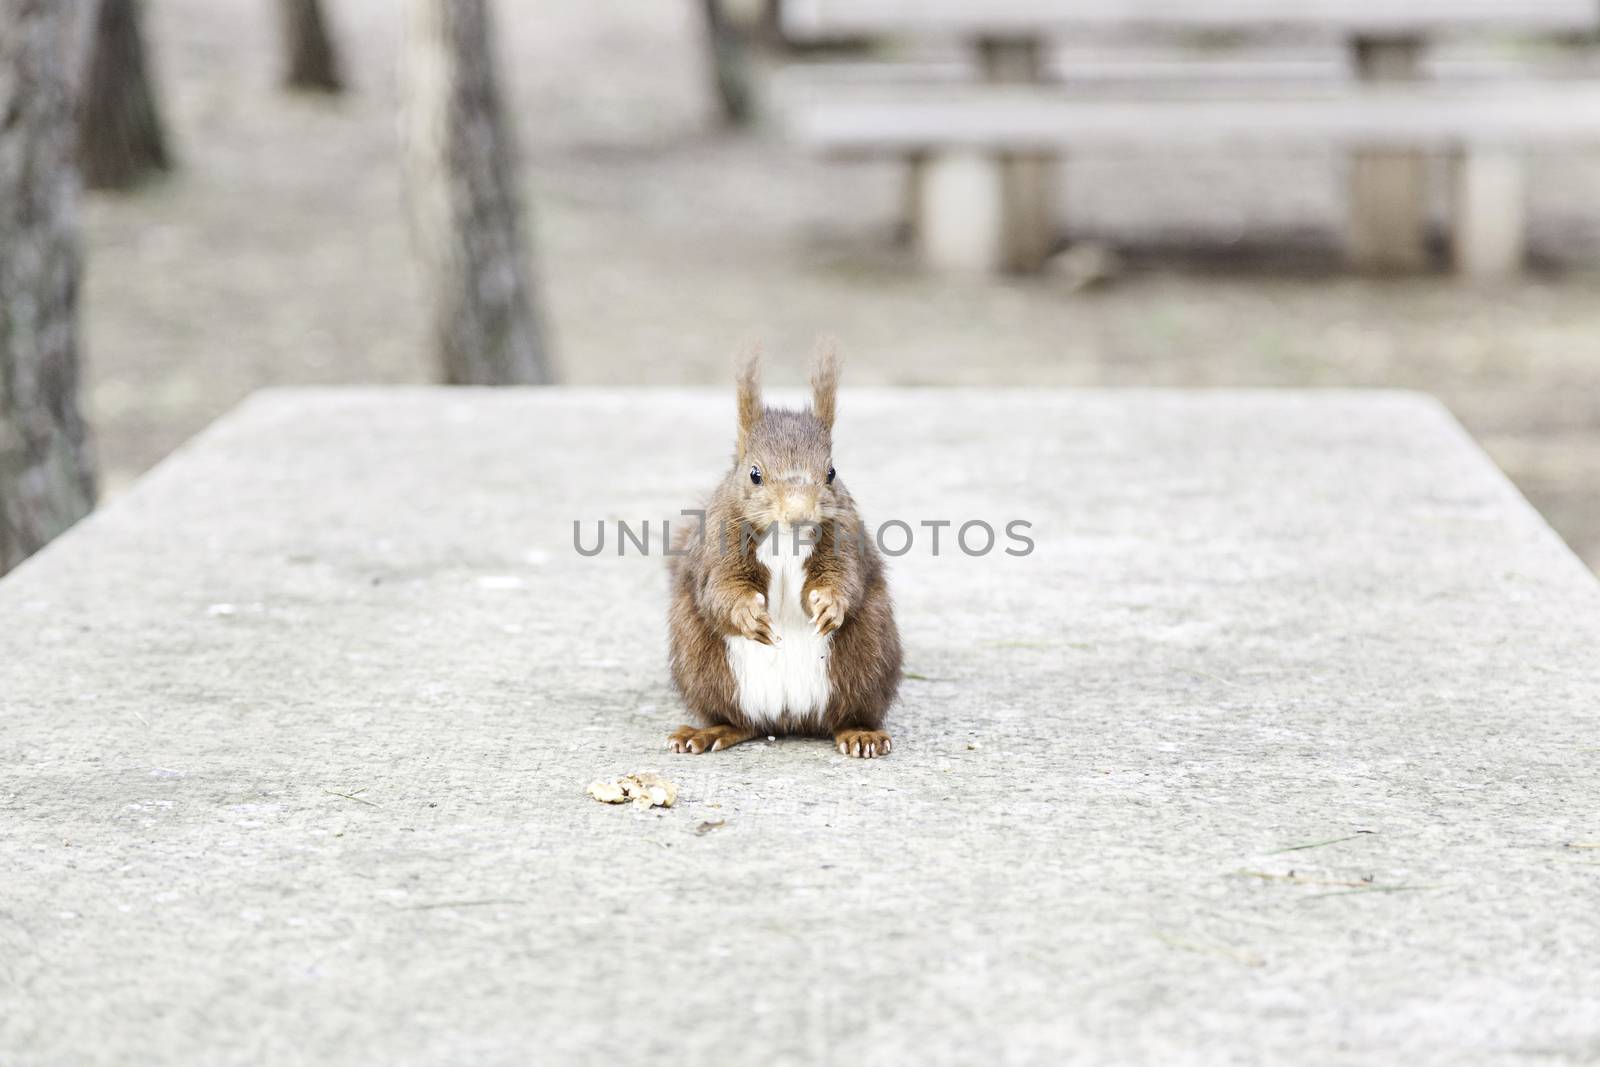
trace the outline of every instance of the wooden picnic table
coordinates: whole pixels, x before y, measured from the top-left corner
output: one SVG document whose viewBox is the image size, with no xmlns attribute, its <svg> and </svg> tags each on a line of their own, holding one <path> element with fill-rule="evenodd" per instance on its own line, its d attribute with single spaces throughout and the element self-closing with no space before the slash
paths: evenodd
<svg viewBox="0 0 1600 1067">
<path fill-rule="evenodd" d="M 1595 1047 L 1595 845 L 1600 827 L 1600 585 L 1436 402 L 1408 393 L 846 389 L 834 442 L 836 467 L 871 523 L 908 522 L 919 540 L 888 566 L 908 658 L 890 758 L 860 762 L 803 739 L 675 758 L 663 742 L 683 712 L 667 678 L 665 559 L 574 550 L 573 523 L 677 519 L 726 467 L 735 421 L 732 390 L 366 390 L 278 391 L 255 398 L 0 582 L 0 1056 L 9 1064 L 590 1064 L 1391 1063 L 1491 1067 L 1532 1049 L 1541 1062 L 1586 1062 Z M 677 805 L 645 812 L 595 803 L 588 783 L 646 769 L 679 783 Z M 1030 521 L 1028 555 L 963 553 L 957 526 Z M 950 522 L 935 556 L 923 522 Z"/>
</svg>

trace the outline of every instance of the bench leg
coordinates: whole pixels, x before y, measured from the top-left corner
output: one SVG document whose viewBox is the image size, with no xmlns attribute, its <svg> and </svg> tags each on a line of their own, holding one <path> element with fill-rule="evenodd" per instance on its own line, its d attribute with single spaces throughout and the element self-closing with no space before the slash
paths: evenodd
<svg viewBox="0 0 1600 1067">
<path fill-rule="evenodd" d="M 1426 158 L 1421 153 L 1405 150 L 1359 150 L 1351 157 L 1349 239 L 1348 251 L 1353 268 L 1364 273 L 1416 273 L 1426 267 Z"/>
<path fill-rule="evenodd" d="M 914 228 L 924 264 L 935 269 L 966 273 L 1026 272 L 1039 269 L 1053 247 L 1050 203 L 1054 160 L 1046 156 L 996 155 L 974 151 L 933 154 L 924 160 L 918 185 L 919 207 Z"/>
<path fill-rule="evenodd" d="M 922 213 L 923 187 L 927 158 L 925 154 L 918 153 L 907 156 L 904 161 L 902 193 L 902 212 L 896 231 L 896 243 L 915 245 L 919 240 L 919 220 Z"/>
<path fill-rule="evenodd" d="M 925 265 L 934 269 L 967 273 L 994 273 L 1003 267 L 1004 223 L 1002 166 L 994 156 L 978 152 L 954 152 L 929 155 L 922 167 L 919 214 L 915 226 L 918 244 Z"/>
<path fill-rule="evenodd" d="M 1056 160 L 1048 155 L 1011 154 L 1002 160 L 1004 241 L 1002 251 L 1002 265 L 1005 270 L 1017 273 L 1031 273 L 1039 270 L 1054 249 L 1055 239 L 1053 205 L 1054 179 L 1056 172 Z"/>
<path fill-rule="evenodd" d="M 1356 149 L 1350 160 L 1348 251 L 1353 268 L 1370 273 L 1420 272 L 1427 264 L 1427 157 L 1424 153 L 1403 149 Z M 1359 39 L 1354 42 L 1354 60 L 1358 78 L 1365 83 L 1412 82 L 1421 77 L 1422 42 L 1414 39 Z"/>
<path fill-rule="evenodd" d="M 1001 159 L 1003 230 L 999 266 L 1009 272 L 1026 273 L 1039 271 L 1054 247 L 1053 185 L 1056 172 L 1055 160 L 1046 153 L 1007 153 Z M 1028 36 L 1013 38 L 989 38 L 977 40 L 979 64 L 984 81 L 994 84 L 1038 84 L 1048 79 L 1048 49 L 1043 39 Z"/>
<path fill-rule="evenodd" d="M 1454 189 L 1453 250 L 1456 269 L 1463 277 L 1476 281 L 1499 281 L 1513 276 L 1520 270 L 1525 256 L 1526 202 L 1523 159 L 1517 151 L 1503 147 L 1467 147 L 1454 160 Z"/>
</svg>

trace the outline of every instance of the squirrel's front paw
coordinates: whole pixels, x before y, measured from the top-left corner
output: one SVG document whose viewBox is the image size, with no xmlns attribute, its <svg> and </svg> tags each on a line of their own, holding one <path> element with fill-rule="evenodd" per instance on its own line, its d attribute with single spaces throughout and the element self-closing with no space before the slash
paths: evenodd
<svg viewBox="0 0 1600 1067">
<path fill-rule="evenodd" d="M 843 595 L 832 589 L 825 587 L 819 587 L 811 590 L 809 594 L 809 608 L 812 619 L 820 635 L 826 635 L 838 629 L 844 620 L 848 605 Z"/>
<path fill-rule="evenodd" d="M 771 619 L 766 609 L 766 597 L 757 591 L 751 594 L 734 608 L 731 618 L 734 628 L 745 638 L 771 646 L 776 645 L 778 641 Z"/>
<path fill-rule="evenodd" d="M 889 735 L 881 730 L 858 730 L 848 729 L 836 732 L 834 740 L 837 751 L 842 755 L 864 758 L 875 758 L 888 755 L 892 747 Z"/>
</svg>

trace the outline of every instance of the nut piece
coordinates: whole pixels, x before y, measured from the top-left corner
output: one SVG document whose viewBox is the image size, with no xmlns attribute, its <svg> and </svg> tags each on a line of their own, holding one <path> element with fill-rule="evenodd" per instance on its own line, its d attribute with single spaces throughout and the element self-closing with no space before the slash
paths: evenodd
<svg viewBox="0 0 1600 1067">
<path fill-rule="evenodd" d="M 677 785 L 649 772 L 638 772 L 614 781 L 597 780 L 588 787 L 589 794 L 602 803 L 615 804 L 631 802 L 638 808 L 662 807 L 671 808 L 675 802 L 677 795 Z"/>
<path fill-rule="evenodd" d="M 589 785 L 588 792 L 593 798 L 603 803 L 614 804 L 623 802 L 625 798 L 625 791 L 621 783 L 596 780 Z"/>
</svg>

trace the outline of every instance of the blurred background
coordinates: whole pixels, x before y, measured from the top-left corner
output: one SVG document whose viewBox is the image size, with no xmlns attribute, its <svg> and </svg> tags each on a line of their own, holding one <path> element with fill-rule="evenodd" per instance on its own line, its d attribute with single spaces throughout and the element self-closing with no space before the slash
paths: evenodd
<svg viewBox="0 0 1600 1067">
<path fill-rule="evenodd" d="M 986 77 L 962 33 L 779 33 L 770 4 L 687 0 L 500 0 L 486 34 L 509 145 L 510 192 L 522 208 L 521 259 L 542 373 L 568 384 L 728 384 L 731 349 L 744 336 L 767 340 L 775 382 L 798 381 L 814 335 L 825 330 L 844 343 L 847 385 L 1409 387 L 1438 394 L 1592 567 L 1600 555 L 1600 153 L 1582 125 L 1526 149 L 1526 269 L 1486 283 L 1452 271 L 1447 243 L 1453 191 L 1448 166 L 1425 167 L 1426 262 L 1410 270 L 1360 271 L 1348 259 L 1350 149 L 1336 138 L 1169 146 L 1157 138 L 1064 152 L 1049 187 L 1049 243 L 1029 272 L 931 270 L 907 212 L 907 159 L 892 150 L 837 153 L 796 132 L 794 111 L 857 88 L 913 96 L 924 78 L 940 92 Z M 452 377 L 437 336 L 439 250 L 417 234 L 415 132 L 428 105 L 416 103 L 416 0 L 321 0 L 328 50 L 286 88 L 295 49 L 290 0 L 146 0 L 134 8 L 167 159 L 119 188 L 87 191 L 78 212 L 84 261 L 79 401 L 90 430 L 103 502 L 254 389 L 289 383 L 423 383 Z M 1053 31 L 1032 58 L 1047 78 L 1182 83 L 1196 70 L 1252 98 L 1265 82 L 1343 86 L 1357 76 L 1349 33 L 1333 25 L 1174 33 Z M 1600 72 L 1592 29 L 1471 29 L 1426 40 L 1422 71 L 1558 80 Z M 78 41 L 92 53 L 96 18 L 83 7 Z"/>
</svg>

